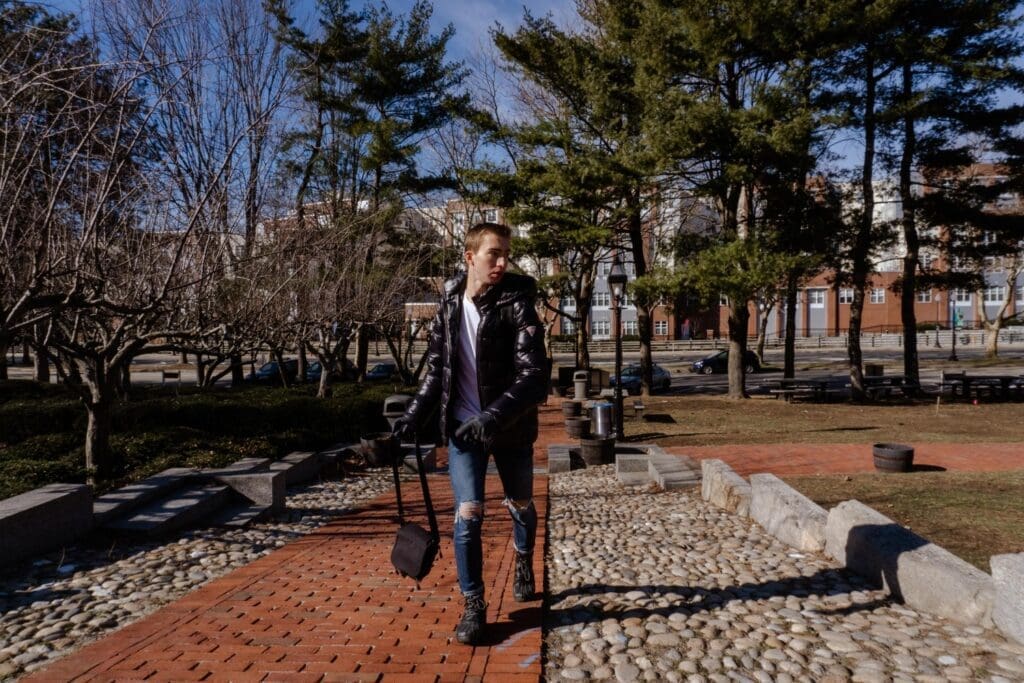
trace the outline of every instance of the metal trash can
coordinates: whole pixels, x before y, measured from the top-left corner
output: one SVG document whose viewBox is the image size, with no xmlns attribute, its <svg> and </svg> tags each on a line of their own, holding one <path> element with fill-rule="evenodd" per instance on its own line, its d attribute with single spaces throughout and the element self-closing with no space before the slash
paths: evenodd
<svg viewBox="0 0 1024 683">
<path fill-rule="evenodd" d="M 615 428 L 614 413 L 614 404 L 609 402 L 600 402 L 593 405 L 591 423 L 592 427 L 591 433 L 596 436 L 605 437 L 611 436 L 614 432 Z"/>
<path fill-rule="evenodd" d="M 413 400 L 413 396 L 405 394 L 396 394 L 387 397 L 384 401 L 383 408 L 383 415 L 388 421 L 390 427 L 393 428 L 397 419 L 403 415 L 410 402 Z"/>
<path fill-rule="evenodd" d="M 575 398 L 578 399 L 582 399 L 586 398 L 588 391 L 589 373 L 585 370 L 574 371 L 573 375 Z"/>
</svg>

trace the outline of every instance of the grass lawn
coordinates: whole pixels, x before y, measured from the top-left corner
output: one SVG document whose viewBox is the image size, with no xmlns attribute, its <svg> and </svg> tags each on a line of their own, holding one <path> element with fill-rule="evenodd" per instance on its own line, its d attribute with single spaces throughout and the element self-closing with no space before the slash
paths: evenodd
<svg viewBox="0 0 1024 683">
<path fill-rule="evenodd" d="M 1024 450 L 1024 407 L 1019 403 L 991 403 L 981 404 L 920 402 L 901 404 L 856 405 L 847 403 L 788 403 L 768 398 L 735 401 L 718 397 L 654 397 L 646 401 L 649 420 L 642 423 L 627 422 L 627 432 L 633 440 L 654 440 L 663 446 L 801 443 L 871 443 L 897 439 L 902 442 L 1020 442 Z M 995 554 L 1024 552 L 1024 470 L 1001 472 L 916 472 L 896 475 L 876 473 L 841 475 L 786 476 L 785 480 L 827 509 L 846 499 L 857 499 L 984 570 L 990 571 L 988 557 Z"/>
</svg>

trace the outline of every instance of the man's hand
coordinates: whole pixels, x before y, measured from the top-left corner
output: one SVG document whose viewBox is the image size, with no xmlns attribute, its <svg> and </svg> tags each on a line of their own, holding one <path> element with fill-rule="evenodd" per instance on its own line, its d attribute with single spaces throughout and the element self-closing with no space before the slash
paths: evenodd
<svg viewBox="0 0 1024 683">
<path fill-rule="evenodd" d="M 414 426 L 411 420 L 405 416 L 397 418 L 392 429 L 392 433 L 397 440 L 401 443 L 406 442 L 413 438 L 415 434 Z"/>
<path fill-rule="evenodd" d="M 485 411 L 465 421 L 456 431 L 454 435 L 458 438 L 463 439 L 469 443 L 484 446 L 489 446 L 494 436 L 496 429 L 496 422 L 494 417 Z"/>
</svg>

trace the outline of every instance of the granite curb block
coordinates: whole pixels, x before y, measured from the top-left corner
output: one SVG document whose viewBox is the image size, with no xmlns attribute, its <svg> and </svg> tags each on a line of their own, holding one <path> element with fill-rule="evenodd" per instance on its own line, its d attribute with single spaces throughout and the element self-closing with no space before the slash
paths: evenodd
<svg viewBox="0 0 1024 683">
<path fill-rule="evenodd" d="M 93 521 L 91 486 L 82 484 L 54 483 L 0 501 L 0 565 L 12 564 L 39 553 L 62 547 L 77 541 L 91 530 Z"/>
<path fill-rule="evenodd" d="M 962 623 L 992 626 L 994 586 L 992 577 L 940 547 L 917 535 L 875 510 L 854 499 L 839 504 L 828 513 L 826 529 L 826 552 L 851 570 L 883 585 L 893 597 L 913 607 Z"/>
<path fill-rule="evenodd" d="M 995 624 L 1006 636 L 1024 644 L 1024 553 L 993 555 L 990 560 L 995 592 L 992 617 Z"/>
<path fill-rule="evenodd" d="M 750 516 L 750 508 L 752 492 L 750 484 L 729 467 L 725 462 L 719 459 L 706 459 L 701 461 L 702 473 L 702 498 L 721 508 L 738 515 L 746 517 Z"/>
<path fill-rule="evenodd" d="M 750 517 L 777 539 L 797 549 L 817 552 L 825 549 L 825 529 L 828 513 L 818 505 L 772 474 L 753 474 L 750 478 L 751 494 Z"/>
</svg>

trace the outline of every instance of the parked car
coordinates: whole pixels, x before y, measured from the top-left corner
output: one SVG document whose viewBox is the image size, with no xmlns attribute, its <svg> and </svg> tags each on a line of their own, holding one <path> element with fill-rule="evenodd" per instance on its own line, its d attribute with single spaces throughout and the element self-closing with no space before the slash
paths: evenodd
<svg viewBox="0 0 1024 683">
<path fill-rule="evenodd" d="M 368 368 L 365 376 L 367 380 L 389 380 L 400 374 L 397 365 L 393 362 L 379 362 Z"/>
<path fill-rule="evenodd" d="M 629 394 L 640 394 L 642 387 L 641 364 L 630 364 L 622 367 L 622 387 Z M 652 390 L 667 390 L 671 385 L 671 372 L 656 364 L 652 365 Z M 614 388 L 618 382 L 618 378 L 612 374 L 609 379 L 610 386 Z"/>
<path fill-rule="evenodd" d="M 728 350 L 722 350 L 704 358 L 693 362 L 690 367 L 691 372 L 706 374 L 721 373 L 727 372 L 728 368 Z M 745 370 L 748 374 L 760 371 L 760 364 L 756 354 L 753 351 L 747 350 L 744 356 Z"/>
<path fill-rule="evenodd" d="M 246 380 L 252 382 L 270 384 L 281 384 L 281 374 L 279 371 L 277 361 L 269 361 L 247 376 Z M 283 369 L 289 383 L 294 382 L 297 375 L 298 367 L 298 363 L 297 359 L 286 359 L 283 365 Z"/>
</svg>

